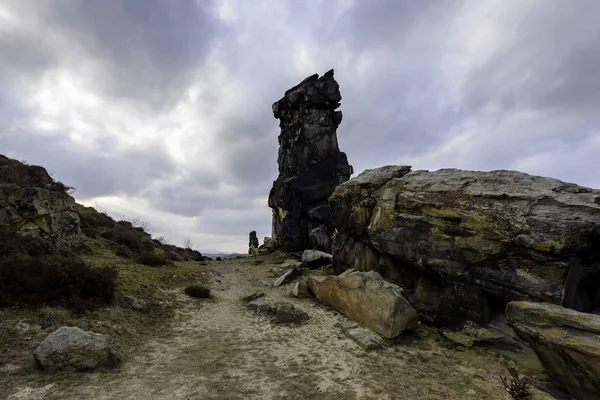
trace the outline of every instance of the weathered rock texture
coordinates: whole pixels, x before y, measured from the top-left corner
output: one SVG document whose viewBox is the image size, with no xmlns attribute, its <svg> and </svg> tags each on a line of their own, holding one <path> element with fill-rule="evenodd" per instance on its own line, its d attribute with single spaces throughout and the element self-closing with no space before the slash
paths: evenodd
<svg viewBox="0 0 600 400">
<path fill-rule="evenodd" d="M 21 233 L 50 239 L 59 243 L 79 242 L 80 224 L 79 217 L 75 209 L 76 202 L 67 192 L 68 188 L 59 182 L 55 182 L 43 167 L 27 165 L 0 155 L 0 226 L 7 227 Z"/>
<path fill-rule="evenodd" d="M 348 180 L 352 172 L 352 168 L 348 163 L 346 154 L 339 150 L 336 130 L 342 119 L 342 111 L 336 111 L 340 104 L 341 97 L 338 84 L 333 77 L 333 70 L 320 77 L 316 74 L 307 78 L 298 85 L 287 91 L 282 99 L 273 104 L 274 117 L 280 120 L 279 151 L 278 157 L 279 177 L 274 183 L 269 196 L 269 205 L 273 210 L 272 238 L 276 240 L 278 247 L 285 251 L 297 251 L 305 249 L 317 249 L 330 252 L 332 231 L 330 210 L 327 201 L 336 186 Z"/>
<path fill-rule="evenodd" d="M 406 330 L 416 328 L 417 314 L 415 310 L 403 296 L 401 288 L 391 283 L 387 282 L 376 272 L 360 272 L 356 271 L 339 277 L 331 276 L 308 276 L 307 281 L 307 286 L 320 302 L 330 306 L 352 319 L 366 326 L 387 338 L 394 338 Z"/>
<path fill-rule="evenodd" d="M 600 316 L 592 314 L 578 312 L 555 305 L 544 303 L 520 302 L 510 302 L 506 310 L 509 319 L 509 323 L 520 337 L 528 342 L 534 350 L 548 373 L 556 383 L 561 385 L 575 398 L 581 400 L 588 400 L 597 399 L 600 395 Z"/>
<path fill-rule="evenodd" d="M 555 303 L 579 310 L 590 311 L 600 306 L 599 282 L 600 274 L 600 191 L 548 178 L 533 176 L 513 171 L 478 172 L 449 169 L 432 172 L 424 171 L 411 172 L 408 166 L 389 166 L 363 172 L 357 177 L 337 187 L 330 199 L 335 227 L 339 230 L 333 241 L 334 268 L 339 272 L 350 267 L 363 271 L 374 270 L 397 282 L 406 289 L 412 304 L 425 316 L 434 317 L 439 324 L 446 326 L 461 325 L 466 319 L 485 324 L 496 313 L 502 313 L 507 302 L 514 300 L 530 300 Z"/>
<path fill-rule="evenodd" d="M 91 332 L 86 332 L 76 327 L 69 327 L 63 326 L 48 336 L 34 352 L 35 359 L 43 369 L 52 370 L 66 369 L 83 370 L 90 370 L 100 366 L 115 367 L 120 361 L 120 357 L 109 345 L 105 337 L 99 334 Z"/>
<path fill-rule="evenodd" d="M 259 247 L 259 243 L 256 231 L 251 231 L 249 234 L 249 254 L 252 254 L 254 250 L 258 249 Z"/>
</svg>

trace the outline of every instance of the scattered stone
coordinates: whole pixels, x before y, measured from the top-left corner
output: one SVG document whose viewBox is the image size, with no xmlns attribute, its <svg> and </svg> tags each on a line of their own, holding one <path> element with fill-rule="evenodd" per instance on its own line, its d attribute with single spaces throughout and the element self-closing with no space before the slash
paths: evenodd
<svg viewBox="0 0 600 400">
<path fill-rule="evenodd" d="M 295 277 L 301 276 L 301 271 L 297 268 L 291 268 L 278 278 L 273 285 L 274 286 L 276 287 L 282 285 L 282 284 L 291 282 Z"/>
<path fill-rule="evenodd" d="M 294 284 L 291 291 L 291 295 L 297 298 L 307 298 L 311 297 L 310 293 L 307 286 L 306 282 L 301 280 L 295 283 Z"/>
<path fill-rule="evenodd" d="M 385 344 L 381 338 L 381 337 L 371 330 L 357 325 L 356 325 L 343 329 L 345 336 L 349 338 L 366 350 L 373 350 L 382 348 Z"/>
<path fill-rule="evenodd" d="M 307 281 L 307 286 L 320 302 L 330 306 L 339 311 L 348 317 L 365 325 L 386 338 L 391 339 L 397 336 L 406 330 L 414 329 L 417 325 L 417 312 L 403 296 L 403 291 L 400 287 L 384 280 L 374 270 L 367 273 L 355 271 L 343 277 L 325 276 L 308 276 Z"/>
<path fill-rule="evenodd" d="M 248 308 L 256 312 L 273 318 L 273 322 L 280 324 L 291 323 L 301 323 L 307 321 L 309 318 L 308 314 L 302 310 L 288 303 L 271 303 L 265 297 L 261 297 L 248 303 Z"/>
<path fill-rule="evenodd" d="M 8 400 L 44 400 L 48 399 L 52 389 L 57 385 L 53 384 L 49 384 L 39 388 L 26 387 L 18 392 L 8 397 Z"/>
<path fill-rule="evenodd" d="M 131 296 L 124 296 L 123 299 L 125 303 L 129 305 L 132 309 L 139 311 L 142 311 L 146 309 L 147 305 L 147 304 L 144 300 L 136 298 L 137 297 Z"/>
<path fill-rule="evenodd" d="M 253 284 L 256 286 L 270 286 L 272 285 L 268 282 L 264 280 L 260 280 L 256 282 Z"/>
<path fill-rule="evenodd" d="M 307 78 L 298 85 L 285 92 L 285 96 L 273 105 L 274 117 L 280 120 L 281 133 L 279 137 L 280 146 L 278 159 L 279 175 L 270 192 L 268 203 L 273 210 L 273 238 L 277 240 L 277 246 L 288 253 L 317 246 L 319 250 L 330 251 L 330 238 L 333 231 L 329 217 L 330 213 L 328 199 L 337 185 L 348 180 L 353 171 L 347 160 L 346 154 L 339 150 L 336 130 L 342 119 L 342 112 L 337 110 L 341 97 L 338 84 L 333 77 L 333 69 L 321 77 L 316 74 Z"/>
<path fill-rule="evenodd" d="M 289 270 L 289 268 L 279 267 L 275 267 L 268 270 L 271 272 L 271 276 L 275 277 L 279 277 L 283 274 Z"/>
<path fill-rule="evenodd" d="M 255 292 L 250 294 L 243 297 L 242 300 L 245 302 L 251 302 L 257 299 L 265 296 L 265 293 L 261 291 L 257 291 Z"/>
<path fill-rule="evenodd" d="M 332 255 L 321 251 L 315 250 L 305 250 L 302 255 L 302 263 L 312 269 L 316 269 L 325 265 L 332 264 Z"/>
<path fill-rule="evenodd" d="M 309 318 L 308 314 L 302 310 L 290 304 L 285 303 L 277 305 L 275 315 L 275 323 L 281 324 L 286 323 L 301 323 L 308 320 Z"/>
<path fill-rule="evenodd" d="M 545 303 L 523 302 L 512 302 L 507 305 L 506 311 L 509 324 L 522 339 L 528 342 L 535 352 L 549 375 L 554 379 L 555 383 L 563 387 L 575 398 L 581 400 L 588 400 L 597 399 L 600 392 L 600 315 L 579 312 L 556 305 Z"/>
<path fill-rule="evenodd" d="M 407 166 L 388 166 L 367 171 L 337 187 L 329 199 L 333 224 L 337 231 L 333 242 L 334 268 L 338 273 L 350 267 L 363 271 L 376 269 L 389 279 L 407 283 L 407 292 L 418 291 L 417 296 L 430 307 L 426 310 L 439 326 L 455 328 L 470 320 L 485 326 L 511 300 L 529 300 L 560 304 L 580 311 L 591 312 L 599 303 L 596 286 L 588 283 L 600 278 L 600 252 L 589 251 L 597 246 L 600 222 L 600 190 L 595 190 L 549 178 L 534 176 L 514 171 L 483 172 L 446 169 L 435 171 L 413 171 Z"/>
<path fill-rule="evenodd" d="M 247 306 L 248 306 L 248 308 L 258 313 L 269 314 L 273 313 L 273 306 L 263 297 L 261 297 L 256 299 L 249 302 Z"/>
<path fill-rule="evenodd" d="M 301 268 L 303 264 L 302 263 L 301 261 L 293 259 L 289 258 L 291 259 L 287 259 L 281 264 L 283 269 L 296 268 Z"/>
<path fill-rule="evenodd" d="M 63 326 L 48 336 L 34 352 L 35 359 L 40 367 L 45 370 L 59 370 L 63 369 L 86 370 L 94 369 L 101 366 L 114 367 L 120 363 L 121 356 L 109 345 L 107 340 L 103 335 L 91 332 L 87 332 L 75 327 L 69 327 Z"/>
<path fill-rule="evenodd" d="M 516 335 L 505 332 L 490 325 L 484 326 L 480 326 L 472 322 L 467 322 L 463 328 L 457 331 L 440 330 L 440 334 L 447 339 L 454 343 L 468 348 L 475 347 L 482 347 L 492 349 L 498 349 L 504 352 L 509 351 L 518 352 L 524 356 L 526 352 L 533 356 L 532 352 Z"/>
</svg>

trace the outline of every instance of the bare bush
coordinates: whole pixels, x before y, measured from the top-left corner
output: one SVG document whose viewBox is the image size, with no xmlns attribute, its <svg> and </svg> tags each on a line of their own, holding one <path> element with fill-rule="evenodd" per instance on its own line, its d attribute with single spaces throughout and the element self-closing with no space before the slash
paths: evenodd
<svg viewBox="0 0 600 400">
<path fill-rule="evenodd" d="M 162 245 L 170 245 L 172 244 L 171 240 L 163 236 L 159 236 L 161 237 L 157 237 L 156 240 Z"/>
<path fill-rule="evenodd" d="M 515 363 L 511 361 L 508 365 L 507 368 L 512 378 L 508 378 L 505 376 L 500 376 L 500 380 L 506 391 L 510 394 L 513 399 L 518 400 L 531 400 L 532 396 L 529 387 L 529 383 L 526 378 L 520 378 Z"/>
</svg>

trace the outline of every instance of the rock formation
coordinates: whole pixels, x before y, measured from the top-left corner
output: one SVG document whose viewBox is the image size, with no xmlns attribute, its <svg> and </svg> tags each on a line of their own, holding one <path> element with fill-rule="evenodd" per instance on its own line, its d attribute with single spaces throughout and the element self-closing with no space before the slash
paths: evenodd
<svg viewBox="0 0 600 400">
<path fill-rule="evenodd" d="M 600 394 L 600 316 L 596 315 L 578 312 L 555 305 L 526 302 L 510 302 L 506 310 L 510 324 L 518 335 L 532 347 L 548 373 L 558 385 L 563 386 L 575 399 L 588 400 L 597 399 Z"/>
<path fill-rule="evenodd" d="M 313 293 L 320 302 L 330 306 L 352 319 L 363 324 L 386 338 L 392 339 L 406 330 L 417 328 L 417 314 L 415 310 L 403 296 L 403 291 L 400 287 L 386 281 L 376 272 L 356 272 L 344 273 L 338 277 L 332 276 L 309 276 L 307 280 L 308 289 Z"/>
<path fill-rule="evenodd" d="M 249 234 L 249 254 L 253 254 L 252 253 L 259 248 L 259 242 L 256 231 L 251 231 Z"/>
<path fill-rule="evenodd" d="M 79 244 L 80 220 L 75 208 L 76 204 L 74 199 L 67 193 L 67 187 L 60 183 L 53 180 L 43 167 L 27 165 L 0 155 L 0 226 L 5 227 L 29 235 L 48 238 L 60 244 Z"/>
<path fill-rule="evenodd" d="M 338 186 L 330 199 L 335 228 L 339 231 L 335 236 L 333 248 L 334 268 L 339 272 L 351 267 L 361 271 L 375 270 L 406 288 L 411 302 L 421 313 L 423 318 L 429 316 L 442 326 L 460 326 L 466 319 L 485 324 L 495 314 L 503 314 L 505 305 L 511 300 L 529 300 L 553 303 L 588 312 L 600 306 L 600 293 L 597 282 L 600 277 L 600 191 L 562 182 L 556 179 L 533 176 L 513 171 L 478 172 L 447 169 L 433 172 L 423 171 L 410 172 L 410 167 L 389 166 L 363 172 L 357 177 Z"/>
<path fill-rule="evenodd" d="M 327 200 L 337 185 L 348 180 L 352 172 L 352 168 L 348 163 L 346 155 L 339 150 L 336 130 L 342 119 L 342 111 L 336 111 L 340 104 L 341 97 L 338 84 L 333 77 L 333 70 L 320 77 L 316 74 L 305 79 L 298 85 L 285 92 L 285 96 L 273 105 L 274 117 L 280 120 L 279 151 L 278 157 L 279 177 L 274 183 L 269 195 L 269 205 L 273 210 L 272 238 L 277 241 L 278 247 L 285 251 L 297 251 L 305 249 L 317 249 L 330 252 L 332 228 L 330 220 L 331 214 Z"/>
</svg>

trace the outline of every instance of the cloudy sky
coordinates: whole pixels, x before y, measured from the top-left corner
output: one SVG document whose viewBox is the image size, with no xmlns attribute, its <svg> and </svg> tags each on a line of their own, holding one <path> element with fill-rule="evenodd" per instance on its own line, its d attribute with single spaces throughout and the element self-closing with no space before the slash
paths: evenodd
<svg viewBox="0 0 600 400">
<path fill-rule="evenodd" d="M 344 119 L 338 131 L 339 142 L 356 172 L 387 164 L 401 164 L 431 170 L 447 167 L 484 170 L 514 169 L 600 188 L 600 4 L 597 0 L 443 0 L 437 1 L 361 0 L 0 0 L 0 153 L 46 167 L 56 178 L 76 188 L 75 199 L 116 216 L 146 217 L 158 233 L 181 245 L 190 236 L 195 248 L 245 252 L 249 230 L 257 230 L 260 238 L 270 235 L 270 213 L 266 196 L 277 174 L 278 121 L 272 117 L 271 104 L 306 76 L 333 68 L 341 88 Z"/>
</svg>

